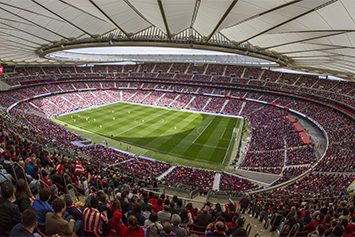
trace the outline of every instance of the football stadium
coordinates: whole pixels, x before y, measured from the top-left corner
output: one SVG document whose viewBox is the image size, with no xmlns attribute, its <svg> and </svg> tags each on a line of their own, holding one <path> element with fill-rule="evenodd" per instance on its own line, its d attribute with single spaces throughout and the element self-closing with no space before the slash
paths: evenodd
<svg viewBox="0 0 355 237">
<path fill-rule="evenodd" d="M 355 237 L 355 1 L 351 0 L 49 0 L 0 0 L 0 236 L 77 236 L 170 237 L 205 236 L 260 237 Z"/>
</svg>

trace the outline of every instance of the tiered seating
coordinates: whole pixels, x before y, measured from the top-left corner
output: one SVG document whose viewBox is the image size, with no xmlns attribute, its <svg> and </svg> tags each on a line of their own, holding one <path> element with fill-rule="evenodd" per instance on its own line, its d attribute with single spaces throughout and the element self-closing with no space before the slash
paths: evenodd
<svg viewBox="0 0 355 237">
<path fill-rule="evenodd" d="M 193 190 L 197 188 L 199 188 L 202 190 L 208 190 L 212 188 L 215 172 L 206 170 L 189 168 L 190 167 L 179 167 L 181 166 L 177 167 L 165 177 L 165 181 L 167 185 L 177 188 L 179 188 L 187 190 Z"/>
</svg>

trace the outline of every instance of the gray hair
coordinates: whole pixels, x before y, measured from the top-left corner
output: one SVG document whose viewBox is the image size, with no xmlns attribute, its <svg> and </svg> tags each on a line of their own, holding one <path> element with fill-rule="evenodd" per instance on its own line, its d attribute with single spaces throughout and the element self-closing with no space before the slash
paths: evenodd
<svg viewBox="0 0 355 237">
<path fill-rule="evenodd" d="M 175 226 L 179 226 L 177 225 L 181 224 L 181 217 L 177 214 L 173 214 L 171 218 L 172 224 Z"/>
</svg>

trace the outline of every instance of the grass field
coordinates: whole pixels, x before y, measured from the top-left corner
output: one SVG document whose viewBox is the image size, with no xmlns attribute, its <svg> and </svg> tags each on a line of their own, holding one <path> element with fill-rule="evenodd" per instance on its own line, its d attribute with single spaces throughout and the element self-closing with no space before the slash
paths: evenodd
<svg viewBox="0 0 355 237">
<path fill-rule="evenodd" d="M 236 118 L 226 117 L 195 113 L 162 108 L 124 103 L 117 103 L 57 117 L 54 120 L 71 130 L 92 140 L 97 143 L 103 143 L 104 139 L 111 146 L 134 153 L 178 164 L 193 166 L 197 167 L 219 169 L 228 163 L 235 138 L 233 132 L 234 128 L 240 129 L 241 120 Z"/>
</svg>

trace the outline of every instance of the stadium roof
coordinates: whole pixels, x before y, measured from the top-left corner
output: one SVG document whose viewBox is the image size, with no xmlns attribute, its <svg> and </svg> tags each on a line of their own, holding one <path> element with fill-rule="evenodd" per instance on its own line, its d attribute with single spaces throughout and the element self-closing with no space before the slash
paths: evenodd
<svg viewBox="0 0 355 237">
<path fill-rule="evenodd" d="M 274 61 L 281 65 L 294 69 L 328 73 L 350 78 L 355 76 L 355 0 L 350 0 L 1 0 L 0 5 L 0 62 L 14 64 L 40 64 L 59 63 L 45 57 L 48 53 L 65 49 L 90 46 L 167 46 L 202 49 L 217 50 L 252 56 Z"/>
</svg>

